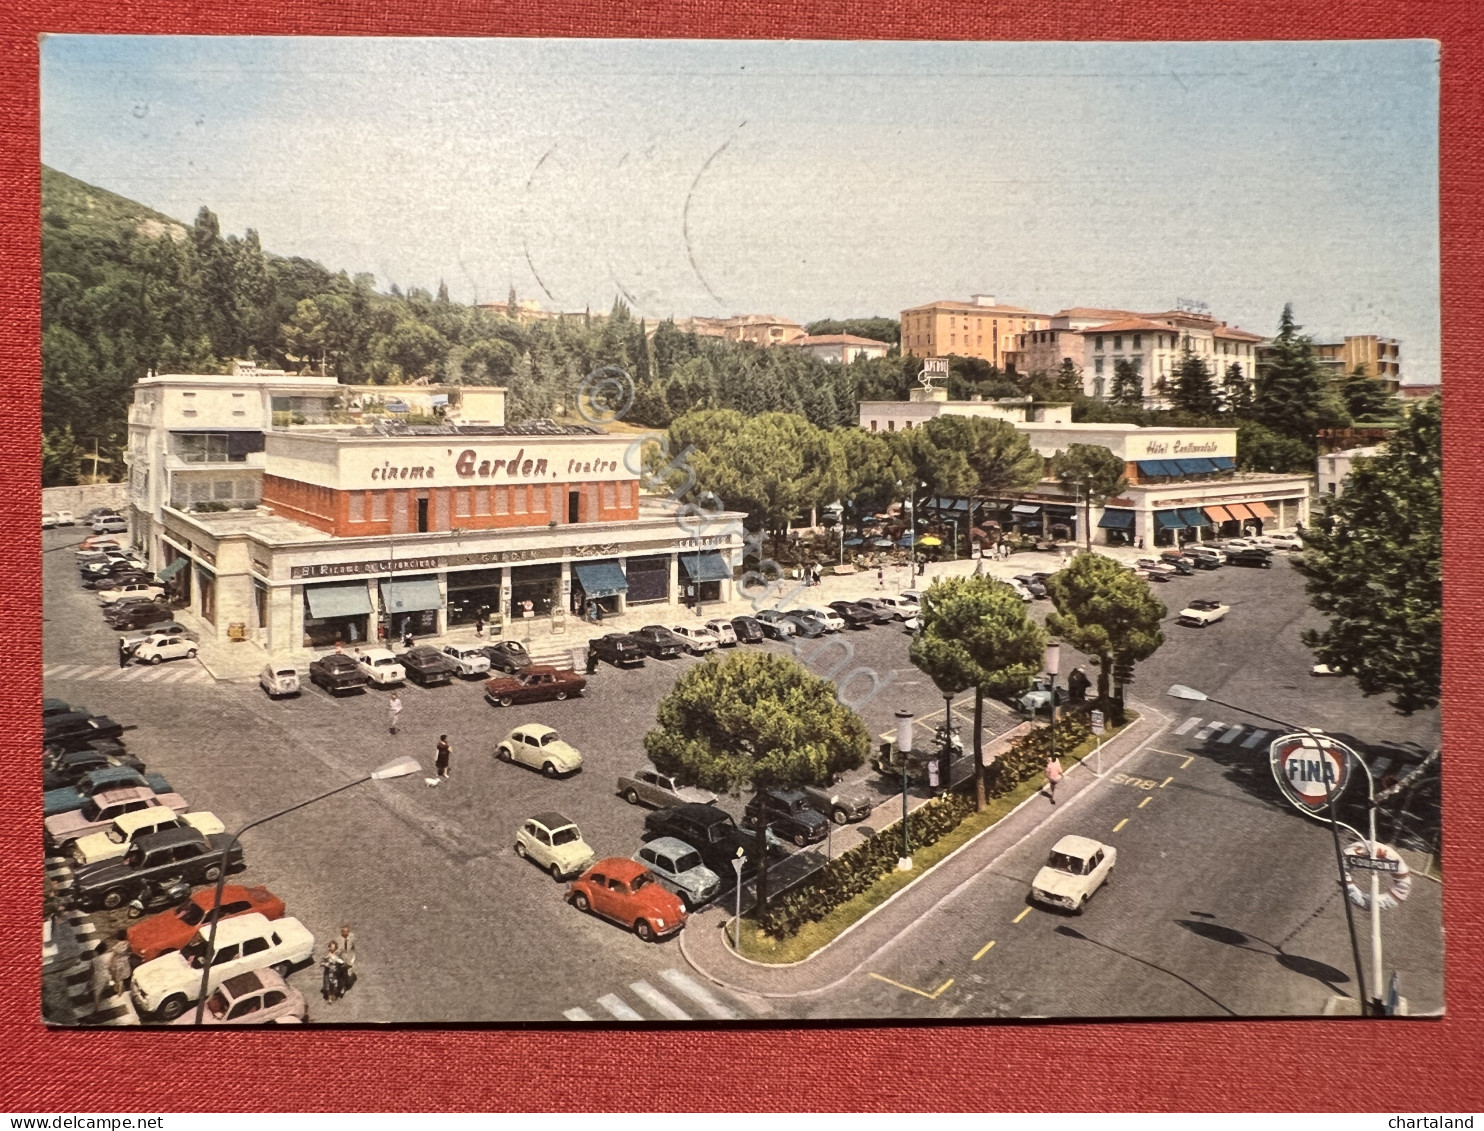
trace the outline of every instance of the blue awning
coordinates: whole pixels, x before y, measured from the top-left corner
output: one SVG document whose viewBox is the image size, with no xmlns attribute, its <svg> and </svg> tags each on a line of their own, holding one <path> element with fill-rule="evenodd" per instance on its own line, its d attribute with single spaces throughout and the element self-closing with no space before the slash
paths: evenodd
<svg viewBox="0 0 1484 1131">
<path fill-rule="evenodd" d="M 163 569 L 158 575 L 159 580 L 163 582 L 171 580 L 180 570 L 188 564 L 189 558 L 181 557 L 176 559 Z"/>
<path fill-rule="evenodd" d="M 1179 508 L 1179 514 L 1187 527 L 1197 528 L 1209 524 L 1210 520 L 1197 508 Z"/>
<path fill-rule="evenodd" d="M 307 586 L 304 591 L 308 604 L 310 616 L 317 619 L 325 619 L 365 615 L 373 612 L 365 583 Z"/>
<path fill-rule="evenodd" d="M 1125 510 L 1106 510 L 1100 519 L 1098 525 L 1101 529 L 1131 529 L 1134 525 L 1134 512 Z"/>
<path fill-rule="evenodd" d="M 414 612 L 441 609 L 443 602 L 437 580 L 433 578 L 417 578 L 404 580 L 382 580 L 381 587 L 383 600 L 389 613 Z"/>
<path fill-rule="evenodd" d="M 1212 457 L 1211 461 L 1219 471 L 1225 471 L 1234 470 L 1235 466 L 1234 459 L 1231 457 L 1220 456 Z"/>
<path fill-rule="evenodd" d="M 1077 509 L 1074 505 L 1060 504 L 1046 504 L 1044 508 L 1048 515 L 1056 517 L 1070 517 L 1075 518 L 1077 514 Z"/>
<path fill-rule="evenodd" d="M 624 573 L 616 561 L 574 563 L 573 568 L 578 582 L 587 598 L 593 599 L 610 596 L 628 591 L 627 581 Z"/>
<path fill-rule="evenodd" d="M 731 580 L 733 576 L 732 569 L 720 552 L 687 553 L 682 551 L 678 558 L 692 581 L 712 581 Z"/>
<path fill-rule="evenodd" d="M 1178 511 L 1172 510 L 1154 511 L 1155 520 L 1161 528 L 1175 530 L 1184 528 L 1187 524 L 1181 517 Z"/>
<path fill-rule="evenodd" d="M 1179 474 L 1178 467 L 1172 467 L 1166 461 L 1152 460 L 1136 461 L 1141 474 L 1153 476 L 1169 476 Z"/>
<path fill-rule="evenodd" d="M 1187 458 L 1173 461 L 1184 474 L 1208 474 L 1216 470 L 1210 460 L 1203 458 Z"/>
</svg>

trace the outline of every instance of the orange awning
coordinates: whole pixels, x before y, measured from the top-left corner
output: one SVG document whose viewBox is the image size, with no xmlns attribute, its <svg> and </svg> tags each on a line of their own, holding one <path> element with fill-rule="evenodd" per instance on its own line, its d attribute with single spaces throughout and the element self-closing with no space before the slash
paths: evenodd
<svg viewBox="0 0 1484 1131">
<path fill-rule="evenodd" d="M 1205 515 L 1214 522 L 1224 522 L 1230 520 L 1232 517 L 1226 508 L 1219 506 L 1209 506 L 1203 508 Z"/>
<path fill-rule="evenodd" d="M 1254 518 L 1265 520 L 1272 519 L 1276 517 L 1273 511 L 1264 503 L 1260 501 L 1255 501 L 1248 505 Z"/>
<path fill-rule="evenodd" d="M 1232 519 L 1238 520 L 1242 520 L 1255 517 L 1247 507 L 1241 504 L 1229 504 L 1225 507 Z"/>
</svg>

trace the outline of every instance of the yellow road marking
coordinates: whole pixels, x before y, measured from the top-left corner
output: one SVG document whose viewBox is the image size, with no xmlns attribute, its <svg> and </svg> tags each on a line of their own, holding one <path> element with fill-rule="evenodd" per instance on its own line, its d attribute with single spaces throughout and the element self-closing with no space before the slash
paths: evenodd
<svg viewBox="0 0 1484 1131">
<path fill-rule="evenodd" d="M 972 961 L 978 961 L 985 954 L 995 946 L 995 940 L 991 940 L 973 956 Z"/>
<path fill-rule="evenodd" d="M 1129 820 L 1128 818 L 1124 818 L 1116 825 L 1112 831 L 1115 833 L 1119 831 L 1127 824 Z"/>
<path fill-rule="evenodd" d="M 1194 760 L 1194 756 L 1188 756 L 1182 764 L 1181 768 L 1182 770 L 1188 767 Z"/>
<path fill-rule="evenodd" d="M 1169 784 L 1174 780 L 1172 776 L 1167 778 L 1160 784 L 1159 788 L 1163 788 Z"/>
<path fill-rule="evenodd" d="M 1026 917 L 1030 912 L 1032 908 L 1028 906 L 1011 922 L 1018 923 Z"/>
<path fill-rule="evenodd" d="M 1151 797 L 1147 797 L 1141 801 L 1137 808 L 1141 809 L 1145 807 L 1152 799 Z"/>
<path fill-rule="evenodd" d="M 941 995 L 947 988 L 953 984 L 954 979 L 950 978 L 946 981 L 933 992 L 926 991 L 909 986 L 873 972 L 870 976 L 901 989 L 932 1000 Z"/>
</svg>

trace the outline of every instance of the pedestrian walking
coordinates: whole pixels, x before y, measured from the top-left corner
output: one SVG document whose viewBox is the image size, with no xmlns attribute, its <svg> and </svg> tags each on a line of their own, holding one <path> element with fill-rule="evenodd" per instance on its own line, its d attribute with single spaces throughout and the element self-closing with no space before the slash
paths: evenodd
<svg viewBox="0 0 1484 1131">
<path fill-rule="evenodd" d="M 123 668 L 127 666 L 130 658 L 130 654 L 125 642 L 125 638 L 121 636 L 118 643 L 119 657 L 119 668 Z"/>
<path fill-rule="evenodd" d="M 1139 536 L 1136 541 L 1136 545 L 1137 549 L 1142 550 L 1144 549 L 1144 538 L 1141 536 Z"/>
<path fill-rule="evenodd" d="M 1063 776 L 1063 772 L 1060 761 L 1053 755 L 1047 762 L 1045 773 L 1047 781 L 1047 793 L 1052 804 L 1056 804 L 1055 795 L 1056 788 Z"/>
<path fill-rule="evenodd" d="M 356 982 L 357 976 L 355 968 L 356 962 L 355 936 L 348 923 L 342 923 L 340 930 L 339 948 L 338 952 L 344 964 L 341 974 L 341 994 L 348 992 Z"/>
<path fill-rule="evenodd" d="M 125 932 L 119 931 L 109 951 L 109 967 L 110 983 L 113 994 L 123 996 L 132 975 L 132 964 L 130 960 L 131 949 Z"/>
<path fill-rule="evenodd" d="M 485 620 L 483 614 L 481 613 L 476 616 L 475 626 L 476 638 L 482 638 L 484 634 Z"/>
<path fill-rule="evenodd" d="M 598 668 L 599 658 L 590 643 L 586 649 L 586 674 L 591 675 L 595 674 Z"/>
<path fill-rule="evenodd" d="M 338 942 L 333 940 L 328 943 L 327 951 L 320 964 L 322 972 L 322 997 L 328 1003 L 336 1001 L 342 996 L 342 974 L 345 964 L 338 952 Z"/>
<path fill-rule="evenodd" d="M 448 735 L 440 735 L 437 749 L 435 765 L 439 781 L 445 781 L 449 778 L 450 768 L 451 747 L 448 742 Z"/>
<path fill-rule="evenodd" d="M 389 716 L 389 732 L 393 735 L 398 734 L 399 718 L 403 708 L 403 703 L 398 692 L 393 691 L 388 702 Z"/>
<path fill-rule="evenodd" d="M 920 577 L 924 576 L 927 568 L 926 560 L 918 563 L 917 574 Z"/>
<path fill-rule="evenodd" d="M 1068 563 L 1068 551 L 1066 547 L 1062 547 L 1060 551 L 1060 562 L 1063 567 Z"/>
<path fill-rule="evenodd" d="M 403 649 L 409 649 L 414 646 L 415 638 L 410 626 L 404 629 L 402 640 Z"/>
<path fill-rule="evenodd" d="M 336 654 L 344 654 L 344 645 L 343 640 L 337 637 L 335 641 L 335 650 Z"/>
<path fill-rule="evenodd" d="M 103 1003 L 112 991 L 111 955 L 107 944 L 100 942 L 96 947 L 91 962 L 90 979 L 93 1013 L 101 1012 Z"/>
</svg>

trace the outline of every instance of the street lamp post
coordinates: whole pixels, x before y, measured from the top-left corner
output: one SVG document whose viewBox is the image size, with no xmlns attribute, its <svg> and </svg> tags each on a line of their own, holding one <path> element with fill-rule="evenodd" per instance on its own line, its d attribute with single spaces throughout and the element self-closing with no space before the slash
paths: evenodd
<svg viewBox="0 0 1484 1131">
<path fill-rule="evenodd" d="M 745 862 L 745 850 L 739 846 L 732 864 L 735 872 L 736 884 L 736 893 L 734 943 L 734 950 L 740 957 L 741 913 L 742 883 L 742 873 Z"/>
<path fill-rule="evenodd" d="M 1055 735 L 1056 713 L 1056 678 L 1059 673 L 1060 645 L 1059 640 L 1051 640 L 1047 645 L 1045 652 L 1045 666 L 1049 679 L 1049 700 L 1050 726 L 1048 732 L 1050 747 L 1050 756 L 1053 761 L 1056 757 Z"/>
<path fill-rule="evenodd" d="M 1356 974 L 1362 1015 L 1379 1016 L 1385 1014 L 1379 1003 L 1368 995 L 1352 907 L 1346 891 L 1347 875 L 1338 835 L 1339 824 L 1334 793 L 1330 788 L 1329 774 L 1325 772 L 1320 775 L 1325 792 L 1325 805 L 1331 830 L 1336 863 Z M 1168 695 L 1180 699 L 1209 702 L 1258 717 L 1270 722 L 1302 732 L 1320 748 L 1322 764 L 1323 760 L 1321 738 L 1311 728 L 1290 723 L 1251 709 L 1222 701 L 1185 685 L 1176 684 L 1169 688 Z M 1372 870 L 1372 955 L 1376 979 L 1380 978 L 1379 874 Z M 1370 794 L 1370 853 L 1375 854 L 1375 808 L 1373 783 Z M 1367 780 L 1371 782 L 1370 770 L 1357 755 L 1356 760 L 1366 772 Z"/>
<path fill-rule="evenodd" d="M 952 542 L 950 552 L 950 560 L 956 560 L 957 554 L 957 531 L 958 521 L 955 517 L 947 520 L 953 528 Z"/>
<path fill-rule="evenodd" d="M 912 868 L 908 822 L 908 804 L 909 768 L 913 743 L 913 712 L 899 710 L 895 714 L 898 721 L 896 743 L 902 766 L 902 813 L 903 841 L 902 854 L 898 862 L 898 871 L 908 871 Z"/>
<path fill-rule="evenodd" d="M 209 982 L 229 857 L 232 850 L 246 831 L 372 780 L 380 780 L 406 776 L 419 772 L 420 767 L 415 758 L 404 756 L 382 766 L 365 776 L 246 824 L 235 833 L 222 850 L 205 951 L 201 958 L 203 966 L 194 1023 L 198 1026 L 202 1024 L 209 991 Z"/>
</svg>

